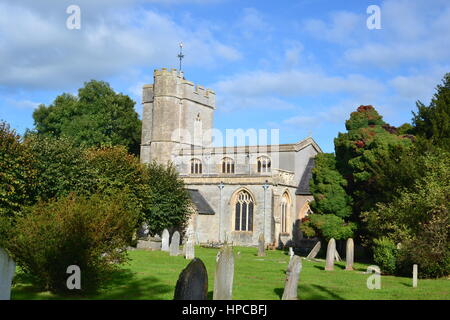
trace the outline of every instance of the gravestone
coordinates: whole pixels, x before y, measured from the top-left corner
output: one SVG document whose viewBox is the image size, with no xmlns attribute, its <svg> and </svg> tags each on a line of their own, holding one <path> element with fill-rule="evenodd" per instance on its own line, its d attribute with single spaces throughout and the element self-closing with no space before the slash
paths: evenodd
<svg viewBox="0 0 450 320">
<path fill-rule="evenodd" d="M 417 287 L 418 271 L 418 266 L 419 265 L 415 264 L 413 266 L 413 288 L 416 288 Z"/>
<path fill-rule="evenodd" d="M 319 252 L 321 248 L 321 243 L 319 240 L 315 245 L 311 251 L 308 255 L 306 259 L 314 259 L 317 255 Z"/>
<path fill-rule="evenodd" d="M 298 283 L 300 274 L 302 267 L 301 260 L 299 256 L 294 256 L 289 264 L 286 274 L 285 286 L 282 298 L 282 300 L 298 300 L 297 293 Z"/>
<path fill-rule="evenodd" d="M 147 239 L 149 235 L 149 228 L 147 224 L 145 223 L 144 222 L 138 230 L 137 235 L 138 239 L 143 240 L 147 240 Z"/>
<path fill-rule="evenodd" d="M 348 238 L 350 239 L 347 239 L 346 248 L 346 266 L 345 270 L 353 270 L 354 258 L 354 242 L 352 238 Z"/>
<path fill-rule="evenodd" d="M 15 262 L 12 260 L 4 249 L 0 248 L 0 300 L 10 300 L 12 280 L 14 276 L 15 270 Z"/>
<path fill-rule="evenodd" d="M 336 245 L 335 241 L 332 237 L 328 242 L 326 258 L 326 263 L 325 270 L 328 271 L 332 271 L 334 268 L 334 261 L 335 257 Z"/>
<path fill-rule="evenodd" d="M 258 240 L 258 256 L 265 256 L 265 242 L 264 235 L 265 234 L 261 233 Z"/>
<path fill-rule="evenodd" d="M 172 234 L 172 239 L 170 244 L 169 249 L 170 256 L 177 256 L 179 255 L 179 251 L 180 235 L 178 231 L 175 231 L 173 235 Z"/>
<path fill-rule="evenodd" d="M 208 286 L 208 280 L 207 271 L 205 266 L 203 262 L 198 258 L 194 258 L 180 274 L 175 289 L 174 296 L 174 300 L 207 300 Z"/>
<path fill-rule="evenodd" d="M 234 275 L 234 261 L 233 248 L 228 245 L 224 245 L 219 252 L 217 260 L 215 277 L 213 297 L 213 300 L 232 300 L 232 291 Z"/>
<path fill-rule="evenodd" d="M 342 261 L 342 260 L 336 248 L 335 251 L 335 260 L 339 262 Z"/>
<path fill-rule="evenodd" d="M 162 235 L 162 239 L 161 250 L 164 251 L 169 252 L 169 241 L 170 235 L 168 230 L 166 229 L 164 229 Z"/>
<path fill-rule="evenodd" d="M 184 251 L 185 251 L 184 255 L 186 259 L 194 259 L 195 257 L 194 239 L 190 236 L 187 240 L 184 246 Z"/>
</svg>

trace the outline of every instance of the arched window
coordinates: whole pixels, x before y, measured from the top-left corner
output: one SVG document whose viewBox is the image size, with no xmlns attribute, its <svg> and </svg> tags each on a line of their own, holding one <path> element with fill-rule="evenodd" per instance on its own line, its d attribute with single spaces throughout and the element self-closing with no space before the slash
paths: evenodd
<svg viewBox="0 0 450 320">
<path fill-rule="evenodd" d="M 201 160 L 194 158 L 195 159 L 191 159 L 191 174 L 201 174 L 202 172 L 202 164 Z"/>
<path fill-rule="evenodd" d="M 232 158 L 226 157 L 222 159 L 222 173 L 234 173 L 235 171 L 235 166 L 234 161 Z"/>
<path fill-rule="evenodd" d="M 271 163 L 270 158 L 266 157 L 267 156 L 262 156 L 257 159 L 257 169 L 258 173 L 263 173 L 272 171 L 271 170 Z"/>
<path fill-rule="evenodd" d="M 235 231 L 253 231 L 253 221 L 254 203 L 253 199 L 247 191 L 243 190 L 238 193 L 236 200 L 235 209 Z"/>
<path fill-rule="evenodd" d="M 281 200 L 281 232 L 283 233 L 287 233 L 288 231 L 288 224 L 290 203 L 288 194 L 286 193 L 284 193 Z"/>
</svg>

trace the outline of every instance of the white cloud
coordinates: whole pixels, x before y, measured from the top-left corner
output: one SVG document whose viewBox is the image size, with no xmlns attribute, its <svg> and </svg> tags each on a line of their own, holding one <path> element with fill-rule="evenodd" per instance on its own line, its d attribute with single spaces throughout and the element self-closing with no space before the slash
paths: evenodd
<svg viewBox="0 0 450 320">
<path fill-rule="evenodd" d="M 137 9 L 122 8 L 116 11 L 110 6 L 103 10 L 99 7 L 92 11 L 82 7 L 82 14 L 81 30 L 68 30 L 65 25 L 65 20 L 68 16 L 60 6 L 52 6 L 46 2 L 42 8 L 14 4 L 4 1 L 0 6 L 0 30 L 8 30 L 0 34 L 0 44 L 2 48 L 0 55 L 0 86 L 45 89 L 57 89 L 70 85 L 79 85 L 84 81 L 94 78 L 103 78 L 113 76 L 123 72 L 129 68 L 148 65 L 169 66 L 176 66 L 177 62 L 176 56 L 179 41 L 185 41 L 185 64 L 200 67 L 214 67 L 220 61 L 234 61 L 242 57 L 238 50 L 217 40 L 212 31 L 204 28 L 188 27 L 177 24 L 170 16 L 141 8 Z M 117 0 L 117 3 L 126 2 Z"/>
<path fill-rule="evenodd" d="M 330 42 L 344 44 L 354 41 L 354 34 L 360 31 L 365 25 L 365 21 L 364 16 L 356 14 L 352 12 L 344 11 L 330 13 L 330 21 L 328 22 L 318 19 L 307 19 L 303 24 L 302 30 L 308 32 L 316 38 L 329 41 Z"/>
<path fill-rule="evenodd" d="M 290 71 L 272 72 L 260 71 L 238 74 L 232 77 L 212 85 L 217 91 L 227 95 L 247 97 L 267 96 L 280 95 L 285 97 L 312 96 L 324 93 L 354 93 L 371 95 L 379 93 L 384 90 L 384 86 L 377 81 L 358 74 L 350 74 L 346 76 L 332 76 L 317 72 L 311 72 L 296 70 L 288 70 Z"/>
</svg>

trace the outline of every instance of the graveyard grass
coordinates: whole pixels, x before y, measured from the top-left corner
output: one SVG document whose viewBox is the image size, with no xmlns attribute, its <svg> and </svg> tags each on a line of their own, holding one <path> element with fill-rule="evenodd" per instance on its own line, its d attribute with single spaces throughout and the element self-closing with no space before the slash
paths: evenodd
<svg viewBox="0 0 450 320">
<path fill-rule="evenodd" d="M 441 299 L 450 300 L 450 279 L 418 280 L 418 288 L 412 288 L 412 278 L 407 278 L 388 276 L 381 276 L 381 290 L 368 290 L 366 284 L 369 274 L 363 274 L 367 269 L 367 264 L 354 263 L 354 271 L 345 271 L 345 261 L 336 263 L 333 271 L 324 271 L 325 261 L 308 261 L 302 258 L 303 267 L 300 276 L 298 291 L 299 300 L 307 300 L 311 299 L 352 300 Z M 189 262 L 182 256 L 170 257 L 168 252 L 139 250 L 134 250 L 129 252 L 131 260 L 115 276 L 108 288 L 104 289 L 94 296 L 84 296 L 77 299 L 173 299 L 175 285 L 179 275 Z M 235 247 L 235 272 L 233 290 L 233 300 L 280 300 L 283 293 L 285 274 L 290 257 L 286 251 L 266 251 L 266 257 L 257 257 L 257 248 Z M 55 295 L 48 292 L 36 292 L 17 269 L 11 299 L 75 299 Z M 214 280 L 216 249 L 195 247 L 195 255 L 205 263 L 208 273 L 208 297 L 212 299 Z"/>
</svg>

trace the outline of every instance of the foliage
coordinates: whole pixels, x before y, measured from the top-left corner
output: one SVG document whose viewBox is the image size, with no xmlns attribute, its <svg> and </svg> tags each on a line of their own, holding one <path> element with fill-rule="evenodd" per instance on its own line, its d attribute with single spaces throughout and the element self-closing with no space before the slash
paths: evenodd
<svg viewBox="0 0 450 320">
<path fill-rule="evenodd" d="M 447 207 L 441 207 L 430 213 L 430 216 L 427 222 L 421 223 L 418 233 L 410 239 L 406 240 L 401 248 L 397 263 L 397 274 L 410 276 L 413 264 L 418 264 L 419 270 L 419 276 L 422 278 L 436 278 L 446 276 L 450 274 L 450 215 Z"/>
<path fill-rule="evenodd" d="M 33 284 L 42 289 L 62 293 L 72 293 L 80 290 L 69 291 L 66 285 L 66 281 L 69 276 L 66 272 L 68 266 L 73 265 L 79 266 L 81 270 L 81 292 L 93 292 L 103 285 L 108 278 L 109 274 L 117 268 L 117 264 L 126 261 L 126 251 L 123 250 L 132 238 L 136 218 L 135 214 L 126 207 L 126 198 L 118 193 L 113 197 L 106 197 L 99 195 L 94 195 L 90 199 L 72 194 L 66 197 L 46 202 L 40 202 L 34 206 L 29 208 L 27 214 L 17 219 L 14 235 L 8 240 L 6 248 L 21 268 L 32 280 Z"/>
<path fill-rule="evenodd" d="M 339 217 L 344 218 L 350 216 L 351 212 L 351 199 L 346 193 L 344 188 L 347 184 L 347 182 L 337 170 L 336 167 L 336 161 L 333 154 L 322 153 L 315 156 L 315 166 L 312 172 L 312 178 L 310 181 L 310 190 L 315 199 L 311 204 L 311 208 L 314 213 L 321 214 L 333 214 Z"/>
<path fill-rule="evenodd" d="M 444 148 L 448 151 L 450 151 L 450 73 L 447 73 L 442 80 L 442 85 L 438 85 L 436 88 L 436 92 L 433 97 L 428 107 L 419 101 L 416 103 L 417 113 L 413 112 L 413 122 L 414 126 L 413 131 L 416 135 L 426 138 L 434 145 Z"/>
<path fill-rule="evenodd" d="M 34 160 L 29 148 L 14 131 L 10 129 L 9 125 L 4 122 L 0 122 L 0 217 L 7 217 L 12 218 L 20 213 L 21 208 L 25 205 L 29 204 L 33 201 L 32 196 L 34 192 L 36 171 L 34 168 Z"/>
<path fill-rule="evenodd" d="M 311 214 L 305 219 L 303 219 L 300 229 L 307 237 L 313 237 L 318 236 L 325 239 L 327 241 L 333 238 L 337 240 L 351 238 L 356 228 L 356 224 L 351 222 L 346 223 L 343 219 L 335 215 L 331 214 Z"/>
<path fill-rule="evenodd" d="M 147 206 L 149 209 L 146 213 L 145 219 L 151 234 L 161 233 L 164 228 L 174 228 L 180 230 L 184 230 L 189 217 L 190 196 L 185 188 L 183 180 L 179 178 L 176 168 L 170 163 L 165 165 L 154 162 L 148 165 L 149 175 L 149 183 L 151 190 Z"/>
<path fill-rule="evenodd" d="M 394 274 L 396 269 L 396 262 L 398 251 L 396 245 L 389 239 L 383 236 L 382 238 L 374 240 L 373 253 L 373 259 L 375 264 L 380 267 L 382 272 L 388 274 Z"/>
<path fill-rule="evenodd" d="M 129 194 L 129 205 L 139 212 L 140 221 L 145 216 L 148 211 L 148 199 L 151 192 L 149 181 L 149 170 L 145 165 L 140 163 L 137 157 L 128 153 L 125 147 L 121 146 L 108 147 L 94 148 L 86 150 L 85 155 L 88 165 L 93 171 L 94 178 L 93 182 L 96 192 L 104 194 L 112 195 L 118 190 Z"/>
<path fill-rule="evenodd" d="M 33 116 L 37 133 L 57 137 L 67 136 L 71 137 L 77 146 L 92 147 L 98 147 L 104 145 L 122 145 L 127 147 L 129 151 L 139 155 L 141 123 L 134 109 L 135 102 L 125 95 L 115 93 L 107 82 L 91 80 L 78 90 L 78 97 L 65 93 L 55 98 L 54 102 L 49 106 L 41 105 L 34 111 Z"/>
<path fill-rule="evenodd" d="M 448 152 L 442 151 L 438 153 L 428 153 L 411 160 L 417 162 L 416 166 L 422 166 L 419 172 L 423 172 L 423 176 L 419 178 L 408 188 L 404 187 L 397 191 L 393 200 L 388 203 L 380 203 L 373 209 L 362 214 L 363 218 L 372 237 L 386 236 L 396 243 L 402 243 L 398 272 L 402 273 L 414 263 L 422 263 L 424 271 L 421 276 L 434 276 L 449 273 L 448 264 L 449 244 L 448 231 L 450 188 L 450 156 Z"/>
<path fill-rule="evenodd" d="M 353 200 L 353 212 L 358 215 L 361 211 L 371 209 L 377 202 L 386 201 L 381 194 L 377 192 L 380 188 L 370 169 L 372 165 L 378 163 L 378 159 L 383 158 L 393 146 L 399 146 L 402 148 L 407 148 L 412 145 L 412 141 L 413 137 L 409 135 L 398 135 L 397 129 L 385 123 L 382 118 L 372 106 L 360 106 L 356 111 L 351 113 L 350 118 L 346 123 L 347 133 L 339 133 L 337 138 L 334 140 L 336 156 L 336 167 L 348 182 L 346 190 Z"/>
<path fill-rule="evenodd" d="M 85 150 L 75 145 L 72 140 L 66 137 L 56 138 L 49 136 L 45 136 L 33 134 L 27 136 L 27 142 L 29 143 L 32 154 L 36 160 L 35 167 L 37 172 L 36 177 L 37 186 L 36 191 L 36 198 L 43 200 L 47 200 L 57 197 L 65 196 L 72 192 L 82 193 L 87 195 L 93 193 L 94 189 L 94 173 L 83 155 Z"/>
</svg>

